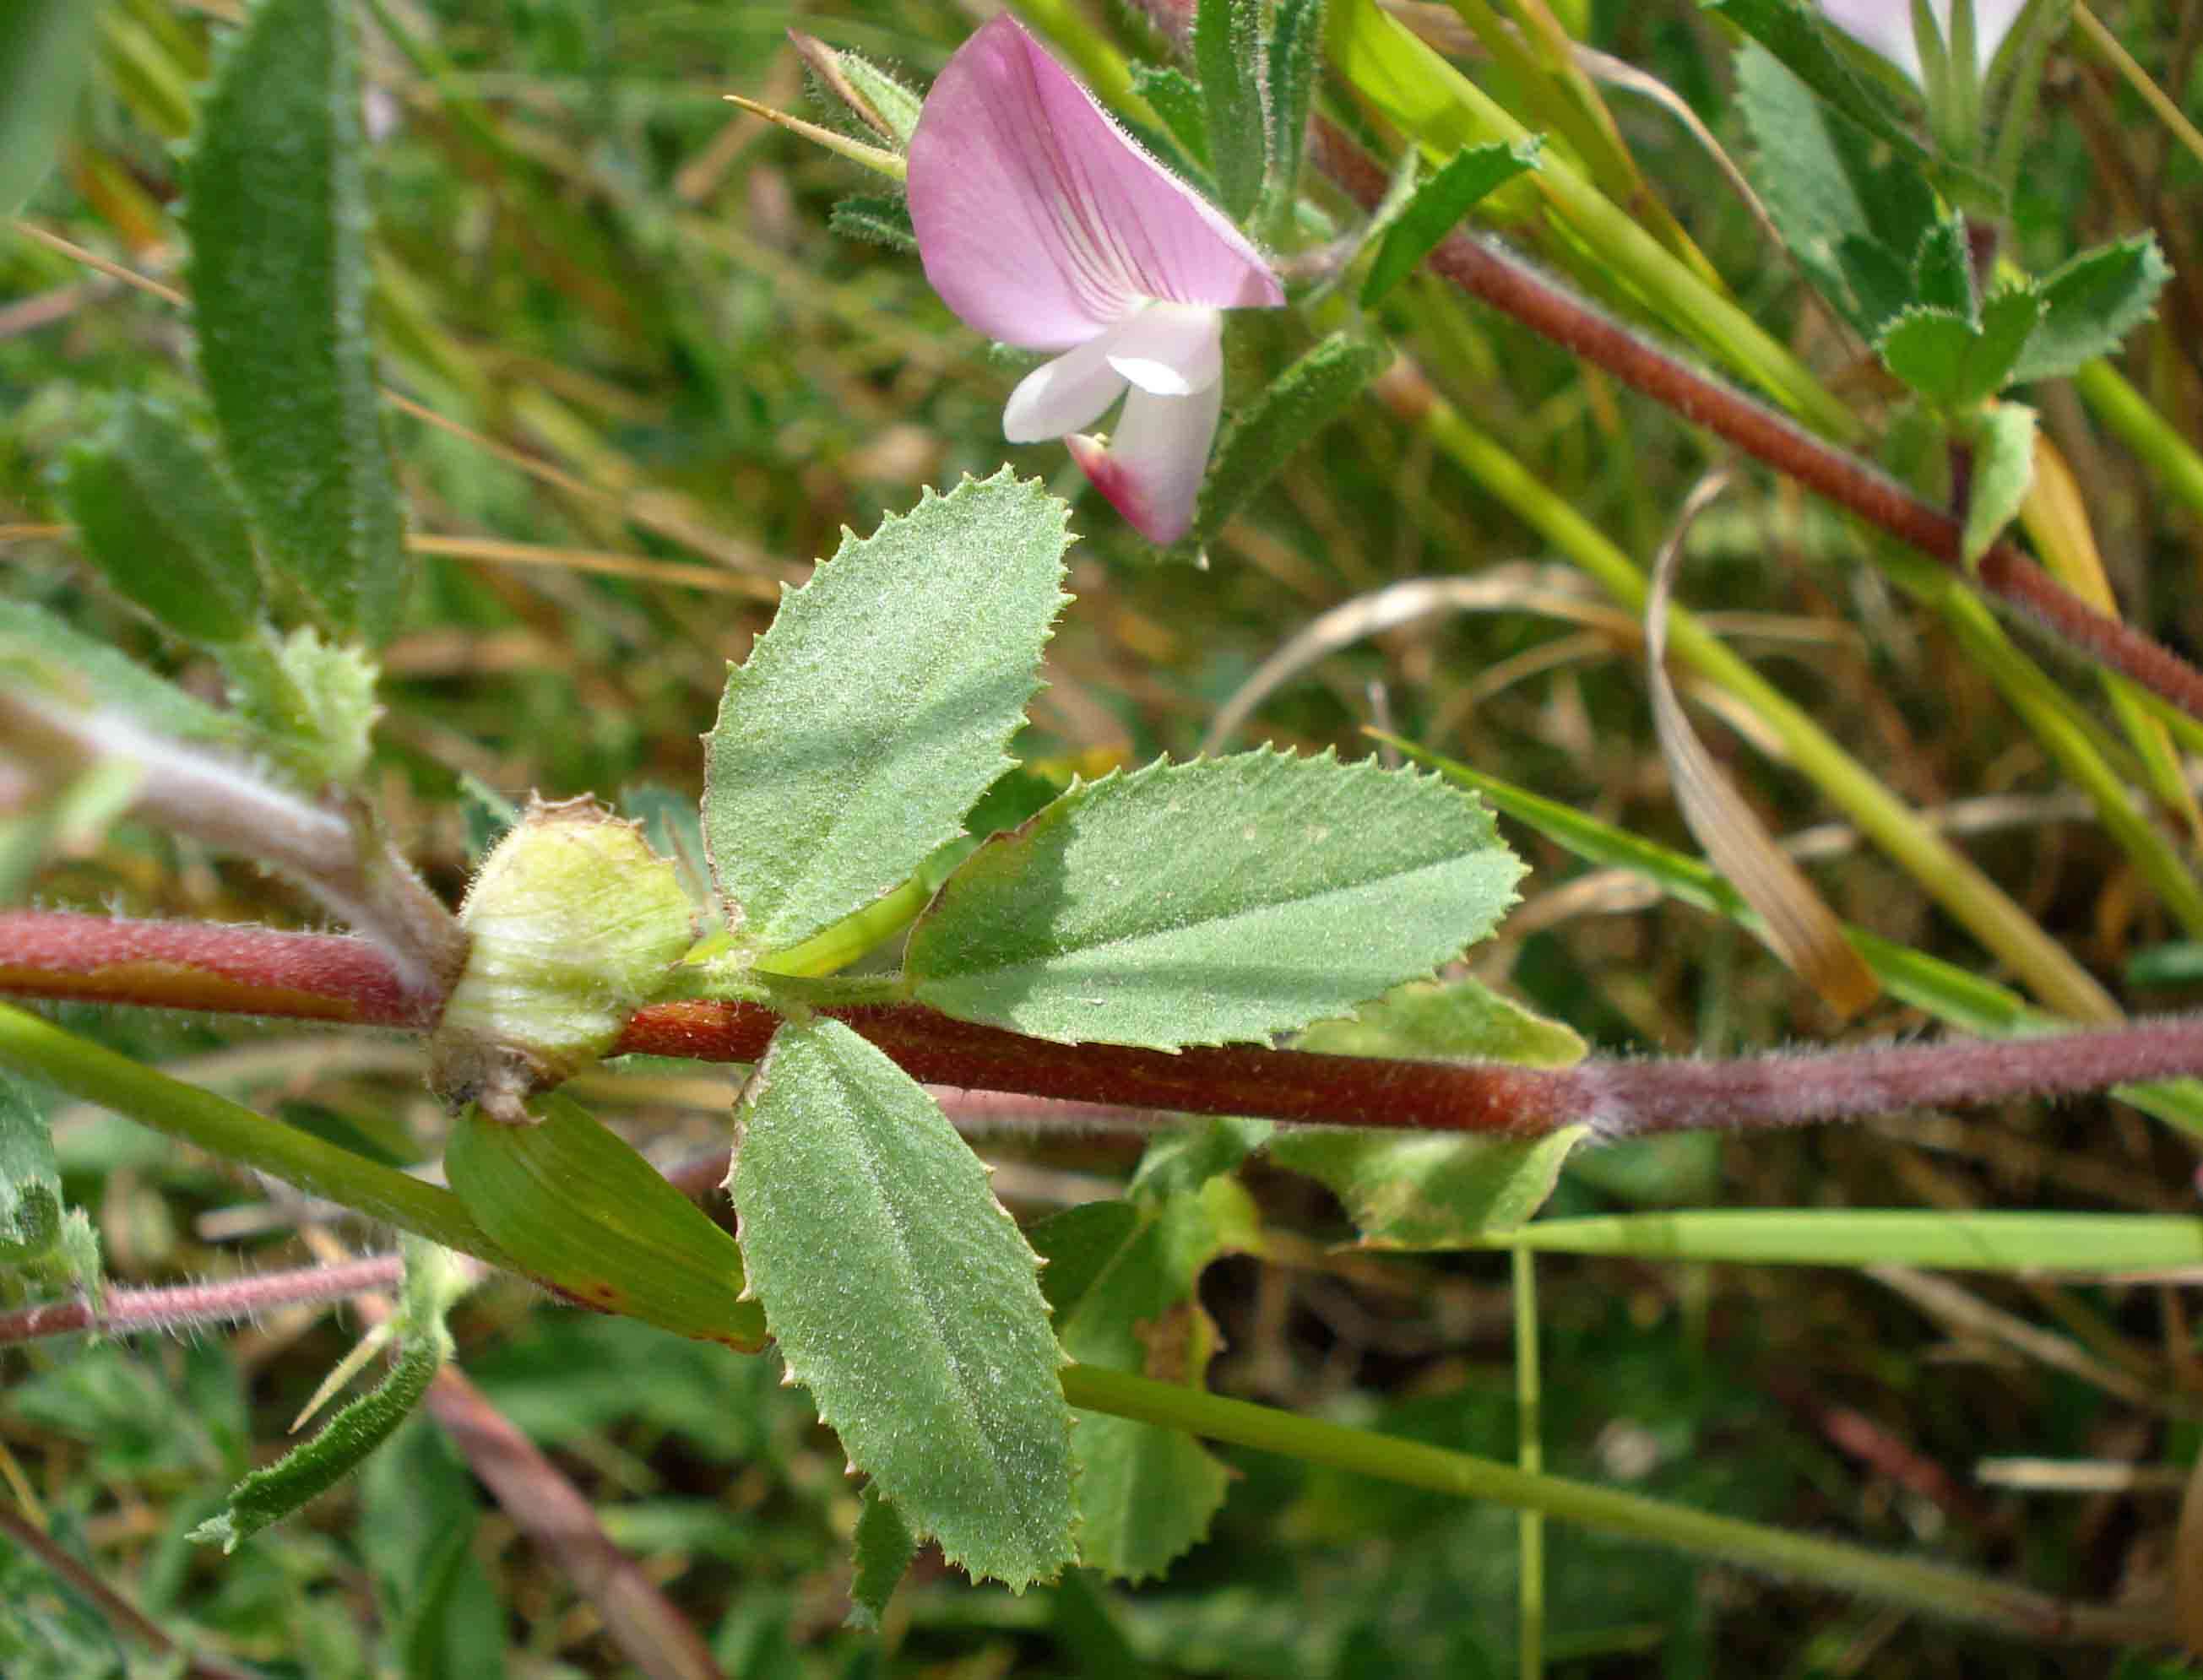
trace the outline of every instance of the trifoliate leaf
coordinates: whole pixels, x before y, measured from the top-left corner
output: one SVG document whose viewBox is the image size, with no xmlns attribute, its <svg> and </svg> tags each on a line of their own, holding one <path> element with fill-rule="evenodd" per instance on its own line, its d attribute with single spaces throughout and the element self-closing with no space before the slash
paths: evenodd
<svg viewBox="0 0 2203 1680">
<path fill-rule="evenodd" d="M 1964 411 L 2001 387 L 2009 377 L 2038 319 L 2041 307 L 2032 289 L 2018 288 L 1996 293 L 1981 309 L 1978 323 L 1955 311 L 1925 308 L 1908 309 L 1884 330 L 1876 347 L 1893 374 L 1946 413 Z"/>
<path fill-rule="evenodd" d="M 817 1017 L 783 1023 L 743 1096 L 730 1181 L 749 1276 L 793 1381 L 807 1388 L 857 1468 L 868 1472 L 915 1536 L 936 1539 L 948 1561 L 1019 1589 L 1072 1560 L 1070 1418 L 1057 1375 L 1063 1357 L 1051 1332 L 1032 1251 L 988 1186 L 985 1172 L 930 1097 L 885 1056 L 839 1021 Z"/>
<path fill-rule="evenodd" d="M 707 737 L 704 830 L 735 939 L 762 955 L 785 950 L 889 891 L 960 829 L 964 814 L 1012 762 L 1005 750 L 1037 686 L 1040 654 L 1060 604 L 1067 507 L 1038 486 L 1005 472 L 937 497 L 929 491 L 910 515 L 889 517 L 871 538 L 848 537 L 806 586 L 784 596 L 778 616 L 741 667 L 729 674 L 717 725 Z"/>
<path fill-rule="evenodd" d="M 1261 752 L 1181 765 L 1163 763 L 1076 788 L 1017 833 L 992 840 L 965 862 L 912 932 L 905 967 L 918 999 L 953 1015 L 1064 1042 L 1101 1041 L 1159 1048 L 1258 1040 L 1342 1013 L 1447 961 L 1488 933 L 1510 903 L 1522 869 L 1480 805 L 1413 773 Z"/>
</svg>

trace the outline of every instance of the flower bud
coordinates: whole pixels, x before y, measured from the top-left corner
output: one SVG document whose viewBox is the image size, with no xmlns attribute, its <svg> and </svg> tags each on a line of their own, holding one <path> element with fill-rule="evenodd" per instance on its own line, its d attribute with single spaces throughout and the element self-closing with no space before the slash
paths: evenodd
<svg viewBox="0 0 2203 1680">
<path fill-rule="evenodd" d="M 638 828 L 585 798 L 552 805 L 535 800 L 484 862 L 459 914 L 471 941 L 468 958 L 431 1043 L 431 1083 L 453 1108 L 472 1100 L 493 1117 L 523 1123 L 523 1099 L 579 1072 L 610 1049 L 632 1011 L 655 993 L 696 938 L 694 914 L 671 863 L 652 852 Z"/>
</svg>

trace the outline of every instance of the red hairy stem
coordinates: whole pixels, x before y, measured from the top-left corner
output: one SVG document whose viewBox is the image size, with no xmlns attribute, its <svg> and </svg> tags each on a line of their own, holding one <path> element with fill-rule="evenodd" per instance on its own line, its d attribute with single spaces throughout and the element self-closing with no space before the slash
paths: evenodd
<svg viewBox="0 0 2203 1680">
<path fill-rule="evenodd" d="M 1338 1056 L 1248 1046 L 1195 1047 L 1174 1053 L 1098 1044 L 1057 1044 L 956 1019 L 916 1004 L 823 1010 L 851 1026 L 922 1082 L 1147 1109 L 1342 1125 L 1537 1135 L 1568 1122 L 1563 1105 L 1571 1070 Z M 688 1002 L 648 1007 L 632 1018 L 615 1050 L 747 1063 L 761 1056 L 777 1017 L 756 1005 Z"/>
<path fill-rule="evenodd" d="M 825 1010 L 848 1023 L 923 1083 L 1136 1110 L 1243 1116 L 1341 1126 L 1531 1137 L 1579 1123 L 1610 1139 L 1684 1129 L 1780 1128 L 1932 1106 L 2095 1093 L 2123 1083 L 2203 1075 L 2203 1017 L 2181 1016 L 2019 1040 L 1964 1039 L 1708 1062 L 1590 1059 L 1567 1069 L 1353 1057 L 1239 1046 L 1161 1052 L 1097 1044 L 1058 1045 L 903 1004 Z M 346 936 L 180 923 L 131 923 L 64 912 L 20 911 L 0 917 L 0 991 L 32 995 L 420 1028 L 387 963 L 372 946 Z M 648 1006 L 632 1017 L 614 1051 L 745 1064 L 761 1057 L 778 1017 L 754 1003 L 687 1001 Z M 1085 1107 L 1067 1117 L 1089 1125 L 1101 1111 Z"/>
<path fill-rule="evenodd" d="M 0 991 L 44 998 L 255 1014 L 417 1029 L 431 1026 L 437 1000 L 407 992 L 393 964 L 377 944 L 351 935 L 283 932 L 259 927 L 121 919 L 75 913 L 25 911 L 0 913 Z"/>
<path fill-rule="evenodd" d="M 1433 251 L 1425 265 L 1467 292 L 1879 528 L 1956 570 L 1961 564 L 1964 527 L 1957 518 L 1922 500 L 1863 460 L 1816 436 L 1769 408 L 1627 329 L 1486 238 L 1456 230 Z M 2203 720 L 2203 672 L 2148 636 L 2082 600 L 2006 541 L 1993 545 L 1975 567 L 1974 579 L 1985 592 L 2022 610 L 2064 643 Z M 1312 121 L 1310 156 L 1320 169 L 1367 209 L 1379 204 L 1390 182 L 1380 165 L 1333 124 L 1320 117 Z"/>
</svg>

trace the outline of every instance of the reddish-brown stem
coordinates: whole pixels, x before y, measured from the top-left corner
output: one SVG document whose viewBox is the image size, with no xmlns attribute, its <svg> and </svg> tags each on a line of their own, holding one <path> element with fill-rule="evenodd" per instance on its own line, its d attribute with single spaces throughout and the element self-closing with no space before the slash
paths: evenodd
<svg viewBox="0 0 2203 1680">
<path fill-rule="evenodd" d="M 413 1028 L 427 1028 L 440 1001 L 409 993 L 381 946 L 353 936 L 282 932 L 258 927 L 120 919 L 71 913 L 0 911 L 0 990 L 43 997 Z"/>
<path fill-rule="evenodd" d="M 1548 1070 L 1331 1056 L 1249 1046 L 1197 1047 L 1174 1053 L 1096 1044 L 1062 1045 L 954 1019 L 918 1005 L 824 1010 L 847 1023 L 922 1082 L 1147 1109 L 1347 1125 L 1487 1133 L 1542 1133 L 1566 1121 L 1556 1110 L 1566 1074 Z M 713 1061 L 750 1062 L 760 1056 L 777 1019 L 770 1011 L 749 1004 L 682 1003 L 645 1008 L 632 1019 L 616 1048 Z"/>
<path fill-rule="evenodd" d="M 1954 569 L 1961 564 L 1963 526 L 1858 457 L 1814 435 L 1768 407 L 1626 328 L 1489 239 L 1459 230 L 1438 245 L 1426 265 L 1461 288 L 1898 539 Z M 2005 541 L 1982 556 L 1973 574 L 1983 590 L 2025 613 L 2070 645 L 2198 718 L 2203 718 L 2203 673 L 2157 641 L 2080 599 Z M 1375 207 L 1389 183 L 1383 169 L 1337 127 L 1320 118 L 1312 125 L 1310 156 L 1320 168 L 1365 207 Z"/>
<path fill-rule="evenodd" d="M 652 1680 L 721 1680 L 722 1673 L 702 1638 L 658 1589 L 638 1562 L 613 1542 L 588 1501 L 539 1448 L 459 1371 L 448 1365 L 432 1381 L 423 1404 L 517 1525 L 552 1558 L 559 1570 L 596 1608 L 617 1646 Z"/>
<path fill-rule="evenodd" d="M 1627 330 L 1488 239 L 1456 230 L 1435 249 L 1424 265 L 1479 298 L 1899 539 L 1954 569 L 1961 564 L 1963 528 L 1958 521 L 1913 495 L 1863 461 L 1799 427 L 1776 412 Z M 2203 720 L 2203 672 L 2147 635 L 2083 602 L 2005 541 L 1993 547 L 1974 569 L 1981 588 L 2025 613 L 2071 647 Z M 1375 209 L 1390 184 L 1386 172 L 1338 126 L 1318 115 L 1310 121 L 1308 156 L 1364 209 Z M 1139 7 L 1183 55 L 1190 48 L 1192 0 L 1140 0 Z"/>
<path fill-rule="evenodd" d="M 1709 1062 L 1589 1059 L 1567 1069 L 1335 1056 L 1256 1046 L 1196 1047 L 1175 1053 L 1096 1044 L 1057 1045 L 907 1004 L 830 1009 L 924 1083 L 1137 1110 L 1247 1116 L 1328 1125 L 1527 1136 L 1581 1123 L 1608 1139 L 1687 1129 L 1793 1126 L 1929 1106 L 2088 1093 L 2125 1083 L 2203 1074 L 2203 1017 L 2167 1017 L 2109 1028 L 2013 1040 L 1967 1040 Z M 64 912 L 20 911 L 0 917 L 0 990 L 33 995 L 418 1027 L 393 976 L 372 947 L 342 936 L 174 923 L 133 923 Z M 761 1056 L 778 1017 L 754 1003 L 687 1001 L 649 1006 L 631 1017 L 614 1053 L 645 1052 L 708 1061 L 748 1063 Z"/>
</svg>

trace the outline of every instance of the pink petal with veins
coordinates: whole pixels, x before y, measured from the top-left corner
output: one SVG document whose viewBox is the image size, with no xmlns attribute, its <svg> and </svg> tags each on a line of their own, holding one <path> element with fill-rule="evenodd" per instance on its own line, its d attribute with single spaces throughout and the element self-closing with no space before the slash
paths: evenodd
<svg viewBox="0 0 2203 1680">
<path fill-rule="evenodd" d="M 1279 306 L 1283 290 L 1263 257 L 1220 212 L 1137 146 L 1062 67 L 1013 19 L 1001 15 L 982 27 L 954 55 L 928 96 L 907 151 L 909 206 L 927 279 L 965 323 L 1003 342 L 1036 350 L 1066 350 L 1096 336 L 1149 298 L 1217 308 Z"/>
</svg>

